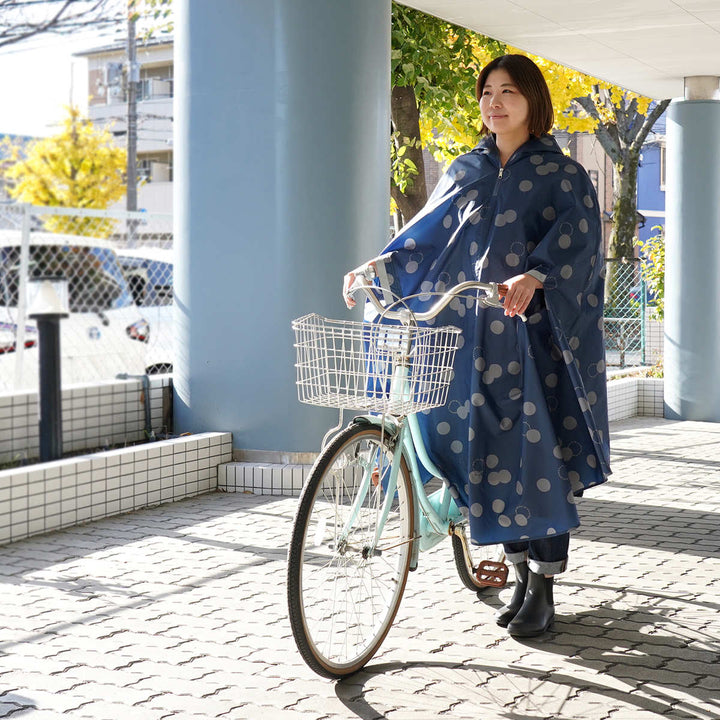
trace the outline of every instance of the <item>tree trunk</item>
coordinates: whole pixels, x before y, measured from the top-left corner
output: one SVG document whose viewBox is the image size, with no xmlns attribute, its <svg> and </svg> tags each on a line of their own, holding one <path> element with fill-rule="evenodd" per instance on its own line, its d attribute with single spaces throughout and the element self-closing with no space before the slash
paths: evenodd
<svg viewBox="0 0 720 720">
<path fill-rule="evenodd" d="M 625 150 L 623 161 L 613 165 L 614 186 L 613 201 L 613 226 L 609 242 L 608 257 L 613 258 L 633 258 L 635 244 L 637 220 L 637 179 L 639 156 L 637 150 Z"/>
<path fill-rule="evenodd" d="M 407 147 L 403 156 L 412 161 L 419 173 L 410 179 L 403 193 L 395 183 L 391 181 L 391 194 L 397 205 L 403 218 L 403 222 L 407 223 L 414 215 L 422 209 L 427 201 L 424 161 L 420 142 L 419 111 L 413 87 L 393 87 L 391 95 L 391 116 L 396 135 L 395 143 L 398 150 L 403 145 Z"/>
<path fill-rule="evenodd" d="M 669 105 L 670 100 L 659 101 L 646 116 L 637 112 L 637 100 L 632 100 L 629 104 L 608 106 L 614 112 L 615 122 L 603 122 L 591 96 L 581 98 L 576 98 L 576 102 L 591 116 L 599 121 L 595 133 L 598 140 L 613 163 L 614 194 L 613 199 L 613 225 L 607 254 L 607 258 L 630 259 L 634 257 L 635 232 L 637 224 L 637 179 L 639 159 L 643 144 L 656 121 Z M 623 293 L 619 286 L 618 262 L 608 262 L 605 284 L 605 301 L 607 305 L 623 300 Z"/>
<path fill-rule="evenodd" d="M 625 295 L 628 289 L 627 273 L 630 269 L 625 263 L 634 259 L 635 253 L 637 218 L 637 177 L 639 156 L 637 151 L 625 148 L 622 161 L 613 165 L 614 190 L 613 197 L 613 224 L 608 246 L 607 258 L 612 261 L 607 263 L 607 271 L 605 285 L 605 302 L 609 305 L 624 305 L 626 301 Z"/>
</svg>

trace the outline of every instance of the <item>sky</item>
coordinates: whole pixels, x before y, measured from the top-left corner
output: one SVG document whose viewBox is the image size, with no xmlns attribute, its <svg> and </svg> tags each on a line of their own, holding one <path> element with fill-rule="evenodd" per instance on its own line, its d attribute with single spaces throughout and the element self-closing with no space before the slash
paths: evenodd
<svg viewBox="0 0 720 720">
<path fill-rule="evenodd" d="M 14 134 L 36 136 L 48 136 L 56 133 L 65 114 L 64 107 L 72 102 L 84 109 L 87 105 L 87 62 L 85 58 L 73 57 L 73 53 L 108 44 L 121 39 L 121 28 L 87 31 L 70 35 L 45 33 L 21 42 L 0 48 L 0 77 L 2 81 L 2 94 L 0 98 L 0 134 Z"/>
<path fill-rule="evenodd" d="M 0 75 L 2 79 L 3 96 L 0 105 L 0 134 L 6 133 L 36 136 L 45 136 L 54 133 L 63 115 L 62 106 L 70 103 L 72 85 L 80 85 L 80 76 L 73 83 L 73 75 L 80 75 L 79 68 L 86 65 L 85 61 L 79 58 L 72 59 L 72 52 L 76 49 L 72 42 L 52 40 L 42 44 L 37 41 L 9 46 L 4 51 L 0 48 Z M 75 92 L 75 103 L 80 102 L 79 92 Z"/>
</svg>

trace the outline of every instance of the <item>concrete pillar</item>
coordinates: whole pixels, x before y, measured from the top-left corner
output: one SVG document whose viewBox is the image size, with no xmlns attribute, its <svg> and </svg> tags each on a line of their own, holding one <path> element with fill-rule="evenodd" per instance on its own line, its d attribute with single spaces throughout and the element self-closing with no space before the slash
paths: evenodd
<svg viewBox="0 0 720 720">
<path fill-rule="evenodd" d="M 670 105 L 667 124 L 666 237 L 665 337 L 665 411 L 667 417 L 688 420 L 720 421 L 720 233 L 720 98 L 720 77 L 685 78 L 685 99 L 675 100 Z"/>
<path fill-rule="evenodd" d="M 390 0 L 180 0 L 176 4 L 175 80 L 176 84 L 175 184 L 176 302 L 175 431 L 231 430 L 236 459 L 297 462 L 317 450 L 325 429 L 336 422 L 337 412 L 303 406 L 297 401 L 291 319 L 312 311 L 331 317 L 347 316 L 340 297 L 342 274 L 380 251 L 389 235 Z"/>
</svg>

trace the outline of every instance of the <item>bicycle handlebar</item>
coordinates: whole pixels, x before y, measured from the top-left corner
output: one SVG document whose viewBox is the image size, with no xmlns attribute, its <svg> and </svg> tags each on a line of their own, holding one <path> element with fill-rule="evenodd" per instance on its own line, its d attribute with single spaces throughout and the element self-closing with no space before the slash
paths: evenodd
<svg viewBox="0 0 720 720">
<path fill-rule="evenodd" d="M 434 318 L 457 296 L 469 290 L 481 290 L 486 294 L 478 300 L 483 304 L 490 307 L 505 308 L 499 299 L 507 293 L 507 286 L 493 282 L 467 281 L 460 283 L 445 291 L 437 302 L 426 311 L 422 312 L 412 312 L 406 308 L 395 310 L 389 309 L 394 305 L 402 304 L 403 299 L 399 299 L 387 307 L 381 304 L 377 296 L 379 288 L 370 282 L 376 277 L 375 269 L 371 263 L 363 268 L 353 271 L 356 275 L 356 283 L 348 289 L 351 295 L 358 290 L 362 291 L 381 316 L 389 319 L 398 320 L 406 324 L 413 318 L 417 321 L 425 322 Z M 518 317 L 526 322 L 526 317 L 520 313 Z M 366 282 L 358 285 L 357 280 L 363 280 Z"/>
</svg>

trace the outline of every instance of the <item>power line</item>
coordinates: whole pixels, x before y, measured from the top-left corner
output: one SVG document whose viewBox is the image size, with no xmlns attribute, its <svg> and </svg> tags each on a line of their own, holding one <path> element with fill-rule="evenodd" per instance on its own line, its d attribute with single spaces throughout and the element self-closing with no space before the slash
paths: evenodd
<svg viewBox="0 0 720 720">
<path fill-rule="evenodd" d="M 25 41 L 0 47 L 0 56 L 2 56 L 53 49 L 59 49 L 64 46 L 70 46 L 76 51 L 79 43 L 79 36 L 84 33 L 78 33 L 73 35 L 72 39 L 63 35 L 43 35 L 43 42 L 34 42 L 30 39 Z M 97 31 L 97 35 L 93 35 L 93 39 L 92 44 L 97 44 L 111 39 L 115 39 L 119 40 L 123 37 L 120 33 L 120 28 L 118 28 L 111 33 Z M 94 31 L 88 30 L 87 33 L 89 35 Z M 90 37 L 88 37 L 88 45 L 90 45 Z"/>
</svg>

